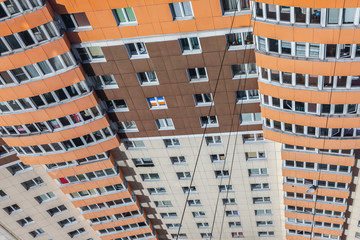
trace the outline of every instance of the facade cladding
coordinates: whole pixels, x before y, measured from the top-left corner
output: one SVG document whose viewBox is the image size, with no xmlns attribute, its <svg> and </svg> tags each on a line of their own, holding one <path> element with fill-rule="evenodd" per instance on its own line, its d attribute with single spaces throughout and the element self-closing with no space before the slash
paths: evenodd
<svg viewBox="0 0 360 240">
<path fill-rule="evenodd" d="M 358 127 L 357 118 L 360 112 L 356 98 L 360 89 L 358 59 L 360 53 L 358 28 L 360 16 L 360 2 L 347 0 L 288 1 L 210 0 L 176 1 L 168 0 L 0 0 L 0 239 L 79 239 L 83 240 L 208 239 L 360 239 L 360 197 L 355 188 L 359 182 L 357 161 Z"/>
</svg>

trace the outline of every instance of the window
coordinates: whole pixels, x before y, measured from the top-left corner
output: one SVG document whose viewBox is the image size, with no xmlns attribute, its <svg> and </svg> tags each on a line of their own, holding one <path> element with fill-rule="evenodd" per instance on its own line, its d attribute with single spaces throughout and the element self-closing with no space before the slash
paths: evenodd
<svg viewBox="0 0 360 240">
<path fill-rule="evenodd" d="M 3 208 L 4 211 L 10 215 L 18 212 L 22 210 L 21 209 L 17 204 L 13 204 L 13 205 L 5 207 L 6 208 Z"/>
<path fill-rule="evenodd" d="M 190 1 L 185 1 L 187 2 L 183 2 L 169 3 L 170 10 L 173 18 L 173 20 L 183 20 L 192 19 L 193 17 L 193 15 L 191 3 Z"/>
<path fill-rule="evenodd" d="M 206 136 L 205 139 L 208 146 L 213 145 L 217 145 L 222 144 L 222 141 L 221 136 Z"/>
<path fill-rule="evenodd" d="M 200 94 L 195 94 L 194 97 L 195 105 L 198 106 L 208 106 L 212 105 L 213 101 L 213 98 L 211 93 L 204 93 Z"/>
<path fill-rule="evenodd" d="M 209 223 L 205 222 L 200 222 L 202 223 L 196 223 L 198 228 L 200 229 L 209 228 Z"/>
<path fill-rule="evenodd" d="M 260 112 L 258 113 L 241 113 L 240 116 L 240 124 L 261 124 L 261 114 Z"/>
<path fill-rule="evenodd" d="M 246 134 L 242 135 L 243 141 L 245 143 L 249 143 L 259 141 L 263 141 L 264 139 L 264 137 L 262 133 L 256 133 L 254 134 Z"/>
<path fill-rule="evenodd" d="M 61 17 L 68 31 L 91 30 L 91 26 L 89 21 L 85 13 L 83 12 L 80 13 L 66 14 L 61 15 Z"/>
<path fill-rule="evenodd" d="M 119 26 L 124 25 L 136 23 L 136 21 L 137 21 L 134 13 L 133 8 L 129 7 L 127 8 L 123 8 L 113 9 L 112 11 L 116 21 Z"/>
<path fill-rule="evenodd" d="M 126 140 L 122 143 L 124 143 L 126 149 L 130 150 L 137 149 L 144 149 L 146 148 L 144 142 L 142 141 L 134 141 Z"/>
<path fill-rule="evenodd" d="M 246 152 L 245 155 L 246 159 L 249 160 L 253 160 L 266 159 L 266 155 L 264 151 L 263 153 L 262 151 L 260 152 Z"/>
<path fill-rule="evenodd" d="M 165 119 L 156 119 L 155 122 L 158 128 L 158 130 L 170 130 L 175 129 L 173 122 L 171 118 L 167 118 Z"/>
<path fill-rule="evenodd" d="M 187 69 L 187 73 L 189 77 L 190 82 L 197 82 L 204 81 L 208 81 L 207 73 L 205 68 L 189 68 L 191 69 Z"/>
<path fill-rule="evenodd" d="M 169 223 L 171 224 L 166 224 L 166 227 L 169 229 L 177 229 L 182 228 L 181 224 L 179 223 Z"/>
<path fill-rule="evenodd" d="M 60 205 L 60 206 L 55 207 L 48 210 L 47 211 L 51 217 L 52 216 L 58 215 L 66 211 L 67 211 L 67 209 L 64 205 Z"/>
<path fill-rule="evenodd" d="M 119 130 L 121 132 L 137 132 L 138 130 L 137 126 L 135 122 L 136 121 L 126 121 L 124 122 L 118 122 Z"/>
<path fill-rule="evenodd" d="M 189 172 L 176 172 L 176 174 L 179 180 L 190 180 L 191 178 L 191 173 Z"/>
<path fill-rule="evenodd" d="M 266 168 L 256 168 L 252 169 L 248 169 L 249 176 L 255 176 L 264 175 L 268 175 L 268 169 Z"/>
<path fill-rule="evenodd" d="M 237 103 L 243 103 L 248 101 L 250 102 L 254 101 L 258 102 L 260 100 L 259 91 L 258 89 L 254 89 L 256 90 L 251 90 L 237 91 L 236 94 Z"/>
<path fill-rule="evenodd" d="M 230 228 L 234 228 L 241 227 L 241 222 L 230 222 L 228 223 Z"/>
<path fill-rule="evenodd" d="M 196 218 L 202 218 L 206 216 L 204 211 L 194 211 L 196 212 L 192 212 L 193 217 Z"/>
<path fill-rule="evenodd" d="M 0 200 L 7 197 L 7 194 L 2 190 L 0 190 Z"/>
<path fill-rule="evenodd" d="M 62 228 L 66 227 L 73 224 L 77 222 L 76 218 L 75 217 L 71 217 L 66 219 L 65 219 L 58 222 L 58 223 L 61 227 Z"/>
<path fill-rule="evenodd" d="M 11 16 L 15 15 L 19 13 L 27 10 L 32 9 L 39 6 L 41 2 L 36 0 L 27 1 L 27 2 L 22 1 L 16 2 L 13 0 L 6 0 L 8 1 L 3 1 L 3 4 L 0 4 L 0 19 L 7 18 Z"/>
<path fill-rule="evenodd" d="M 229 50 L 233 49 L 237 49 L 247 45 L 251 45 L 254 44 L 253 33 L 251 32 L 244 32 L 242 33 L 236 33 L 228 34 L 226 35 L 227 39 L 228 47 L 229 45 Z"/>
<path fill-rule="evenodd" d="M 16 175 L 23 172 L 27 169 L 27 170 L 31 170 L 32 169 L 31 166 L 27 165 L 25 165 L 21 162 L 19 162 L 17 163 L 12 165 L 8 167 L 7 166 L 7 170 L 13 175 Z"/>
<path fill-rule="evenodd" d="M 227 217 L 232 217 L 239 216 L 239 214 L 237 210 L 229 210 L 225 212 Z"/>
<path fill-rule="evenodd" d="M 167 213 L 160 213 L 161 217 L 165 219 L 168 218 L 177 218 L 177 213 L 175 212 L 171 212 Z"/>
<path fill-rule="evenodd" d="M 184 156 L 178 156 L 174 157 L 170 157 L 170 159 L 173 165 L 181 165 L 186 164 L 186 160 Z"/>
<path fill-rule="evenodd" d="M 223 178 L 227 177 L 226 178 L 230 176 L 229 171 L 227 170 L 217 170 L 213 173 L 215 173 L 215 177 L 218 178 Z"/>
<path fill-rule="evenodd" d="M 141 58 L 148 58 L 149 56 L 147 50 L 145 46 L 145 43 L 141 42 L 136 42 L 138 43 L 133 43 L 125 44 L 125 46 L 128 52 L 130 59 Z"/>
<path fill-rule="evenodd" d="M 153 85 L 157 85 L 159 84 L 158 79 L 155 73 L 156 72 L 140 72 L 136 74 L 140 83 L 140 85 L 144 86 Z"/>
<path fill-rule="evenodd" d="M 244 64 L 232 65 L 231 68 L 233 75 L 233 77 L 234 79 L 244 77 L 247 75 L 256 75 L 257 73 L 257 68 L 255 63 L 246 63 L 248 64 Z"/>
<path fill-rule="evenodd" d="M 212 233 L 200 233 L 202 239 L 203 238 L 212 238 L 213 237 Z"/>
<path fill-rule="evenodd" d="M 267 203 L 271 203 L 270 197 L 254 197 L 253 199 L 253 203 L 256 204 Z"/>
<path fill-rule="evenodd" d="M 222 6 L 222 7 L 224 14 L 229 14 L 229 13 L 233 14 L 233 12 L 237 12 L 243 10 L 250 10 L 250 0 L 221 0 Z"/>
<path fill-rule="evenodd" d="M 216 127 L 220 126 L 218 124 L 217 116 L 201 116 L 200 119 L 201 127 Z"/>
<path fill-rule="evenodd" d="M 180 147 L 180 144 L 179 139 L 175 138 L 170 138 L 172 139 L 163 139 L 163 143 L 164 142 L 166 148 Z"/>
<path fill-rule="evenodd" d="M 165 103 L 165 98 L 163 97 L 154 97 L 150 98 L 147 98 L 147 99 L 150 109 L 162 109 L 167 108 L 166 101 Z"/>
<path fill-rule="evenodd" d="M 29 217 L 28 217 L 15 221 L 22 227 L 23 227 L 32 223 L 34 223 L 34 220 Z"/>
<path fill-rule="evenodd" d="M 188 38 L 180 38 L 179 41 L 181 49 L 183 54 L 192 53 L 199 53 L 201 52 L 199 38 L 197 37 L 192 37 Z"/>
<path fill-rule="evenodd" d="M 28 233 L 30 234 L 33 238 L 35 238 L 43 234 L 45 234 L 45 231 L 43 229 L 39 228 L 40 229 L 37 229 Z"/>
<path fill-rule="evenodd" d="M 56 198 L 56 196 L 53 192 L 50 192 L 43 194 L 35 197 L 35 201 L 36 199 L 40 204 L 44 202 L 46 202 L 52 200 Z"/>
<path fill-rule="evenodd" d="M 77 50 L 78 55 L 81 61 L 85 63 L 95 61 L 104 61 L 105 59 L 105 57 L 101 47 L 95 46 L 97 47 L 90 47 L 76 48 Z"/>
<path fill-rule="evenodd" d="M 116 81 L 113 75 L 103 75 L 99 76 L 93 76 L 92 78 L 94 82 L 95 86 L 95 89 L 103 89 L 114 88 L 118 88 L 117 82 Z"/>
<path fill-rule="evenodd" d="M 166 191 L 164 187 L 159 187 L 155 188 L 149 188 L 147 189 L 150 195 L 161 195 L 166 194 Z"/>
<path fill-rule="evenodd" d="M 26 190 L 29 190 L 34 188 L 37 187 L 41 186 L 44 182 L 43 181 L 40 177 L 39 177 L 26 181 L 22 183 L 21 183 Z"/>
<path fill-rule="evenodd" d="M 214 163 L 221 163 L 225 161 L 226 159 L 226 158 L 225 154 L 211 154 L 210 157 L 211 162 Z"/>
<path fill-rule="evenodd" d="M 231 232 L 232 238 L 244 238 L 243 232 Z"/>
<path fill-rule="evenodd" d="M 233 190 L 233 186 L 231 185 L 220 185 L 218 186 L 219 188 L 219 192 L 232 192 Z"/>
<path fill-rule="evenodd" d="M 155 181 L 160 180 L 159 174 L 155 173 L 151 173 L 147 174 L 140 174 L 141 177 L 143 181 Z"/>
<path fill-rule="evenodd" d="M 188 238 L 186 234 L 182 233 L 178 233 L 180 234 L 171 234 L 172 239 L 187 239 Z"/>
<path fill-rule="evenodd" d="M 187 193 L 192 194 L 196 194 L 198 193 L 196 187 L 194 186 L 190 186 L 192 187 L 182 187 L 183 192 L 186 194 L 189 194 Z"/>
<path fill-rule="evenodd" d="M 138 167 L 153 167 L 154 165 L 154 164 L 151 158 L 133 158 L 132 161 L 133 161 L 135 166 Z"/>
<path fill-rule="evenodd" d="M 222 199 L 223 205 L 235 205 L 236 203 L 236 202 L 235 198 L 224 198 Z"/>
<path fill-rule="evenodd" d="M 113 100 L 107 101 L 105 102 L 107 106 L 109 112 L 110 111 L 127 111 L 129 110 L 126 104 L 125 100 L 121 99 L 122 100 Z"/>
<path fill-rule="evenodd" d="M 171 207 L 173 206 L 171 202 L 172 201 L 154 201 L 154 202 L 157 208 L 158 207 Z"/>
<path fill-rule="evenodd" d="M 72 238 L 73 238 L 81 234 L 86 232 L 84 228 L 80 228 L 74 231 L 68 232 L 68 235 Z"/>
<path fill-rule="evenodd" d="M 254 210 L 255 214 L 255 216 L 267 215 L 271 215 L 272 213 L 271 209 L 266 209 L 262 210 Z"/>
<path fill-rule="evenodd" d="M 258 221 L 256 222 L 257 226 L 257 227 L 272 226 L 273 225 L 273 221 Z"/>
<path fill-rule="evenodd" d="M 262 232 L 258 232 L 258 236 L 261 237 L 265 237 L 274 236 L 274 232 L 272 231 L 260 231 Z"/>
</svg>

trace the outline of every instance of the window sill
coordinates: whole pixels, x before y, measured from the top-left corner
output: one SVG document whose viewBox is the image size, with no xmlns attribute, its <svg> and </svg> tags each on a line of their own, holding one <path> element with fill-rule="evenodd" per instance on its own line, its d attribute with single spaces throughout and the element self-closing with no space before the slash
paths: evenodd
<svg viewBox="0 0 360 240">
<path fill-rule="evenodd" d="M 201 48 L 200 50 L 186 50 L 182 52 L 182 55 L 188 55 L 201 54 L 202 52 Z"/>
<path fill-rule="evenodd" d="M 255 48 L 255 44 L 246 44 L 244 45 L 229 45 L 228 50 L 231 51 L 240 50 L 249 49 L 253 49 Z"/>
<path fill-rule="evenodd" d="M 119 27 L 134 26 L 139 25 L 137 21 L 133 21 L 135 22 L 121 22 L 116 25 Z"/>
<path fill-rule="evenodd" d="M 207 82 L 209 81 L 208 78 L 194 78 L 192 79 L 190 78 L 189 82 L 192 83 Z"/>
<path fill-rule="evenodd" d="M 221 146 L 224 144 L 220 143 L 208 143 L 207 146 Z"/>
<path fill-rule="evenodd" d="M 190 16 L 186 17 L 173 17 L 173 21 L 177 21 L 192 20 L 196 18 L 193 16 Z"/>
<path fill-rule="evenodd" d="M 106 111 L 111 112 L 129 112 L 129 109 L 128 108 L 124 108 L 122 109 L 109 109 Z"/>
<path fill-rule="evenodd" d="M 137 129 L 131 130 L 127 130 L 119 129 L 118 132 L 121 133 L 127 133 L 131 132 L 136 133 L 134 132 L 139 132 L 139 130 Z"/>
<path fill-rule="evenodd" d="M 143 59 L 150 58 L 148 54 L 142 54 L 140 55 L 133 55 L 129 56 L 130 60 Z"/>
<path fill-rule="evenodd" d="M 69 32 L 76 32 L 85 31 L 89 31 L 93 30 L 93 29 L 91 25 L 89 26 L 80 27 L 74 28 L 66 28 L 66 31 Z"/>
<path fill-rule="evenodd" d="M 255 125 L 262 124 L 262 122 L 260 121 L 258 122 L 241 122 L 240 125 Z"/>
<path fill-rule="evenodd" d="M 158 131 L 164 131 L 171 130 L 175 130 L 175 128 L 158 128 Z"/>
<path fill-rule="evenodd" d="M 223 17 L 225 17 L 237 15 L 251 14 L 251 9 L 246 9 L 242 10 L 240 9 L 239 11 L 239 9 L 235 11 L 223 11 Z"/>
<path fill-rule="evenodd" d="M 258 74 L 256 73 L 253 73 L 249 74 L 244 74 L 238 75 L 234 75 L 232 79 L 234 80 L 238 79 L 249 78 L 257 78 L 258 76 Z"/>
<path fill-rule="evenodd" d="M 217 124 L 216 125 L 214 124 L 215 125 L 210 124 L 206 124 L 201 126 L 203 128 L 215 128 L 220 126 Z"/>
<path fill-rule="evenodd" d="M 240 104 L 255 103 L 260 103 L 260 99 L 254 99 L 252 100 L 237 100 L 236 104 Z"/>
<path fill-rule="evenodd" d="M 143 87 L 150 86 L 155 86 L 160 85 L 159 82 L 151 83 L 141 83 L 140 81 L 140 85 Z"/>
<path fill-rule="evenodd" d="M 251 175 L 248 177 L 267 177 L 270 175 L 266 174 L 255 174 L 257 175 L 253 174 L 255 175 Z"/>
<path fill-rule="evenodd" d="M 197 103 L 196 106 L 197 107 L 205 107 L 214 106 L 214 103 L 202 104 Z"/>
<path fill-rule="evenodd" d="M 125 149 L 131 151 L 138 150 L 146 150 L 146 147 L 139 147 L 137 148 L 127 148 Z"/>
<path fill-rule="evenodd" d="M 99 90 L 114 89 L 118 89 L 119 88 L 118 85 L 110 85 L 108 86 L 94 87 L 95 90 Z"/>
<path fill-rule="evenodd" d="M 97 59 L 83 60 L 80 59 L 81 63 L 85 64 L 94 63 L 100 63 L 107 62 L 106 58 L 99 58 Z"/>
<path fill-rule="evenodd" d="M 164 146 L 168 149 L 169 148 L 173 149 L 171 148 L 181 148 L 181 146 Z"/>
<path fill-rule="evenodd" d="M 79 222 L 77 220 L 75 221 L 70 223 L 64 224 L 66 225 L 61 226 L 61 228 L 65 228 L 75 224 Z"/>
<path fill-rule="evenodd" d="M 159 107 L 153 106 L 152 108 L 150 105 L 150 110 L 155 110 L 168 109 L 168 107 L 167 106 Z"/>
</svg>

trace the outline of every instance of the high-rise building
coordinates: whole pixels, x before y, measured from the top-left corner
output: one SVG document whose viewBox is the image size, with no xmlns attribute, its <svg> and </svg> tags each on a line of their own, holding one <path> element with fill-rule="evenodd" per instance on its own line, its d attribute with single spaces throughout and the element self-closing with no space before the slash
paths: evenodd
<svg viewBox="0 0 360 240">
<path fill-rule="evenodd" d="M 188 1 L 162 0 L 0 0 L 0 239 L 10 240 L 45 239 L 113 240 L 198 239 L 347 239 L 360 238 L 360 196 L 356 190 L 359 181 L 356 157 L 359 132 L 357 95 L 360 88 L 358 29 L 360 14 L 360 4 L 351 0 L 303 1 L 196 0 Z"/>
</svg>

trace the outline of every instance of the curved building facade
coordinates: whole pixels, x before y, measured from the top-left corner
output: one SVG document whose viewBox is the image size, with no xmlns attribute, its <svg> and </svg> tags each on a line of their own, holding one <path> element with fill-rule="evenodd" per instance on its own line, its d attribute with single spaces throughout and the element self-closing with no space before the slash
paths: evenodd
<svg viewBox="0 0 360 240">
<path fill-rule="evenodd" d="M 356 1 L 315 1 L 311 2 L 297 1 L 278 1 L 255 1 L 253 11 L 253 25 L 256 42 L 256 61 L 259 72 L 259 89 L 261 96 L 261 110 L 264 123 L 263 128 L 265 138 L 282 143 L 282 174 L 284 178 L 283 187 L 285 210 L 286 239 L 352 239 L 360 236 L 353 230 L 357 228 L 356 212 L 352 213 L 358 203 L 354 191 L 357 180 L 357 161 L 355 161 L 356 151 L 359 147 L 359 102 L 358 98 L 359 92 L 359 52 L 358 41 L 359 7 Z"/>
</svg>

